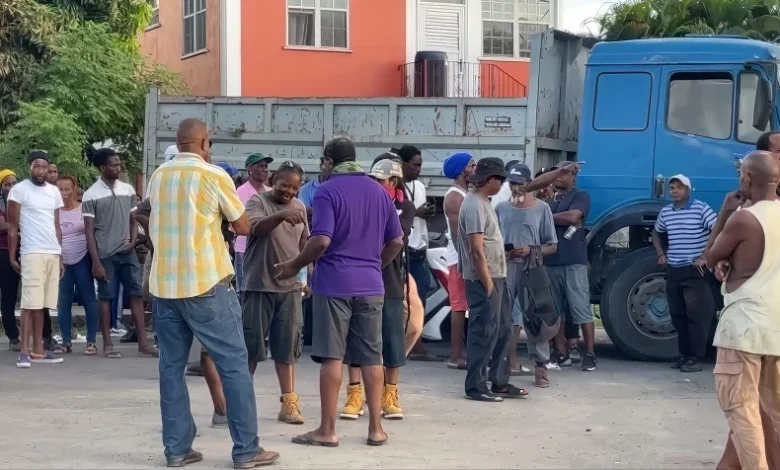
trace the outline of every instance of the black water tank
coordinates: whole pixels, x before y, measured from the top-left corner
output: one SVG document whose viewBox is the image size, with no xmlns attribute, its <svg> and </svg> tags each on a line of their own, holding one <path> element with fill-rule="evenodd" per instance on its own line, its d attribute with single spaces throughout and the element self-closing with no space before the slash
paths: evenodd
<svg viewBox="0 0 780 470">
<path fill-rule="evenodd" d="M 446 69 L 447 53 L 438 51 L 420 51 L 416 53 L 414 71 L 414 97 L 446 97 L 447 83 Z"/>
</svg>

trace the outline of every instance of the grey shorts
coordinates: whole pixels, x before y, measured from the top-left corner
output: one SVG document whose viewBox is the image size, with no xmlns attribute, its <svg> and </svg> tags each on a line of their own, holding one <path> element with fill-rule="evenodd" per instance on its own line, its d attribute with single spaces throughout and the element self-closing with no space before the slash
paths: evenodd
<svg viewBox="0 0 780 470">
<path fill-rule="evenodd" d="M 272 359 L 276 362 L 288 364 L 296 363 L 301 354 L 303 343 L 303 329 L 302 296 L 300 291 L 281 293 L 243 291 L 241 297 L 244 337 L 250 361 L 262 362 L 268 358 L 264 339 L 268 337 Z"/>
<path fill-rule="evenodd" d="M 347 363 L 360 366 L 382 365 L 382 312 L 384 296 L 351 297 L 346 298 L 336 297 L 326 297 L 315 294 L 312 301 L 312 359 L 319 363 L 324 359 L 349 360 Z"/>
<path fill-rule="evenodd" d="M 141 282 L 142 282 L 141 266 L 134 250 L 128 253 L 118 253 L 100 260 L 106 272 L 108 282 L 102 281 L 98 281 L 98 299 L 101 301 L 112 301 L 117 290 L 113 284 L 118 281 L 122 285 L 124 297 L 142 297 L 143 293 Z"/>
<path fill-rule="evenodd" d="M 590 303 L 590 299 L 588 275 L 588 266 L 579 264 L 564 266 L 548 266 L 547 268 L 552 286 L 552 290 L 558 310 L 565 313 L 565 322 L 578 325 L 594 322 L 594 318 Z"/>
<path fill-rule="evenodd" d="M 403 366 L 406 362 L 405 339 L 405 322 L 406 318 L 403 298 L 389 298 L 385 297 L 382 312 L 382 353 L 383 365 L 388 368 L 395 368 Z M 360 365 L 351 361 L 352 358 L 347 354 L 343 362 L 355 367 Z"/>
</svg>

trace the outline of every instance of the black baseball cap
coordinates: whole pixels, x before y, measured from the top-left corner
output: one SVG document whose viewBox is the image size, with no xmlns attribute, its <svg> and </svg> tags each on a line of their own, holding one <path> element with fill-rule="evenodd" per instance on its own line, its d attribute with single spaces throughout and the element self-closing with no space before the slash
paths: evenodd
<svg viewBox="0 0 780 470">
<path fill-rule="evenodd" d="M 531 181 L 532 177 L 531 170 L 526 164 L 522 163 L 515 163 L 510 169 L 507 176 L 507 179 L 510 183 L 525 184 Z"/>
<path fill-rule="evenodd" d="M 479 160 L 477 163 L 475 172 L 468 178 L 470 183 L 479 183 L 484 181 L 491 177 L 495 177 L 506 178 L 507 174 L 503 160 L 493 157 L 488 157 Z"/>
<path fill-rule="evenodd" d="M 35 160 L 40 159 L 50 162 L 50 157 L 47 151 L 40 150 L 34 150 L 28 155 L 27 160 L 27 164 L 32 164 Z"/>
</svg>

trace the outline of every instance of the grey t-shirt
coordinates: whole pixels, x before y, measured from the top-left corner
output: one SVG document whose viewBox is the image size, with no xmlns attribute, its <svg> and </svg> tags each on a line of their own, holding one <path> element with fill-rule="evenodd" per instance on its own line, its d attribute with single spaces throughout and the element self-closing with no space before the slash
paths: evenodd
<svg viewBox="0 0 780 470">
<path fill-rule="evenodd" d="M 306 239 L 309 235 L 309 229 L 305 220 L 302 224 L 292 225 L 287 222 L 282 222 L 265 237 L 259 237 L 249 234 L 243 263 L 244 291 L 284 293 L 303 288 L 297 276 L 289 279 L 279 280 L 275 279 L 275 265 L 281 262 L 288 261 L 299 255 L 301 239 Z M 271 216 L 286 209 L 297 209 L 305 210 L 303 203 L 296 198 L 289 204 L 279 204 L 274 201 L 271 192 L 255 194 L 246 204 L 246 211 L 250 227 L 252 231 L 257 223 L 264 218 Z"/>
<path fill-rule="evenodd" d="M 137 198 L 134 188 L 129 184 L 116 180 L 111 188 L 100 177 L 82 196 L 82 209 L 83 217 L 93 219 L 95 226 L 95 237 L 100 259 L 105 259 L 117 253 L 123 245 L 129 242 L 130 214 L 135 208 Z"/>
<path fill-rule="evenodd" d="M 457 236 L 457 246 L 459 258 L 459 268 L 463 275 L 464 279 L 474 281 L 479 279 L 473 265 L 471 255 L 472 251 L 469 234 L 483 233 L 484 251 L 487 261 L 490 274 L 492 278 L 506 278 L 506 258 L 504 250 L 504 240 L 500 230 L 496 214 L 489 200 L 471 191 L 464 200 L 459 213 L 458 224 L 458 233 L 463 235 Z"/>
<path fill-rule="evenodd" d="M 523 246 L 538 246 L 558 243 L 551 209 L 547 203 L 537 200 L 535 205 L 525 208 L 516 207 L 509 202 L 501 202 L 495 207 L 499 223 L 500 229 L 503 235 L 505 244 L 512 244 L 516 248 Z M 526 259 L 518 258 L 509 261 L 517 263 L 525 263 Z"/>
</svg>

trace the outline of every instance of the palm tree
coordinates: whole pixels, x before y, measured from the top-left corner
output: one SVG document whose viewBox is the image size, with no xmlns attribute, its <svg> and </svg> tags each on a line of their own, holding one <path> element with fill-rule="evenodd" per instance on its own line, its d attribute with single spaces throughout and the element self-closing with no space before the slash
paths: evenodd
<svg viewBox="0 0 780 470">
<path fill-rule="evenodd" d="M 691 34 L 719 35 L 724 34 L 746 36 L 763 41 L 780 42 L 780 1 L 776 0 L 625 0 L 615 4 L 604 14 L 592 20 L 600 29 L 602 40 L 623 40 L 656 37 L 679 37 Z"/>
</svg>

